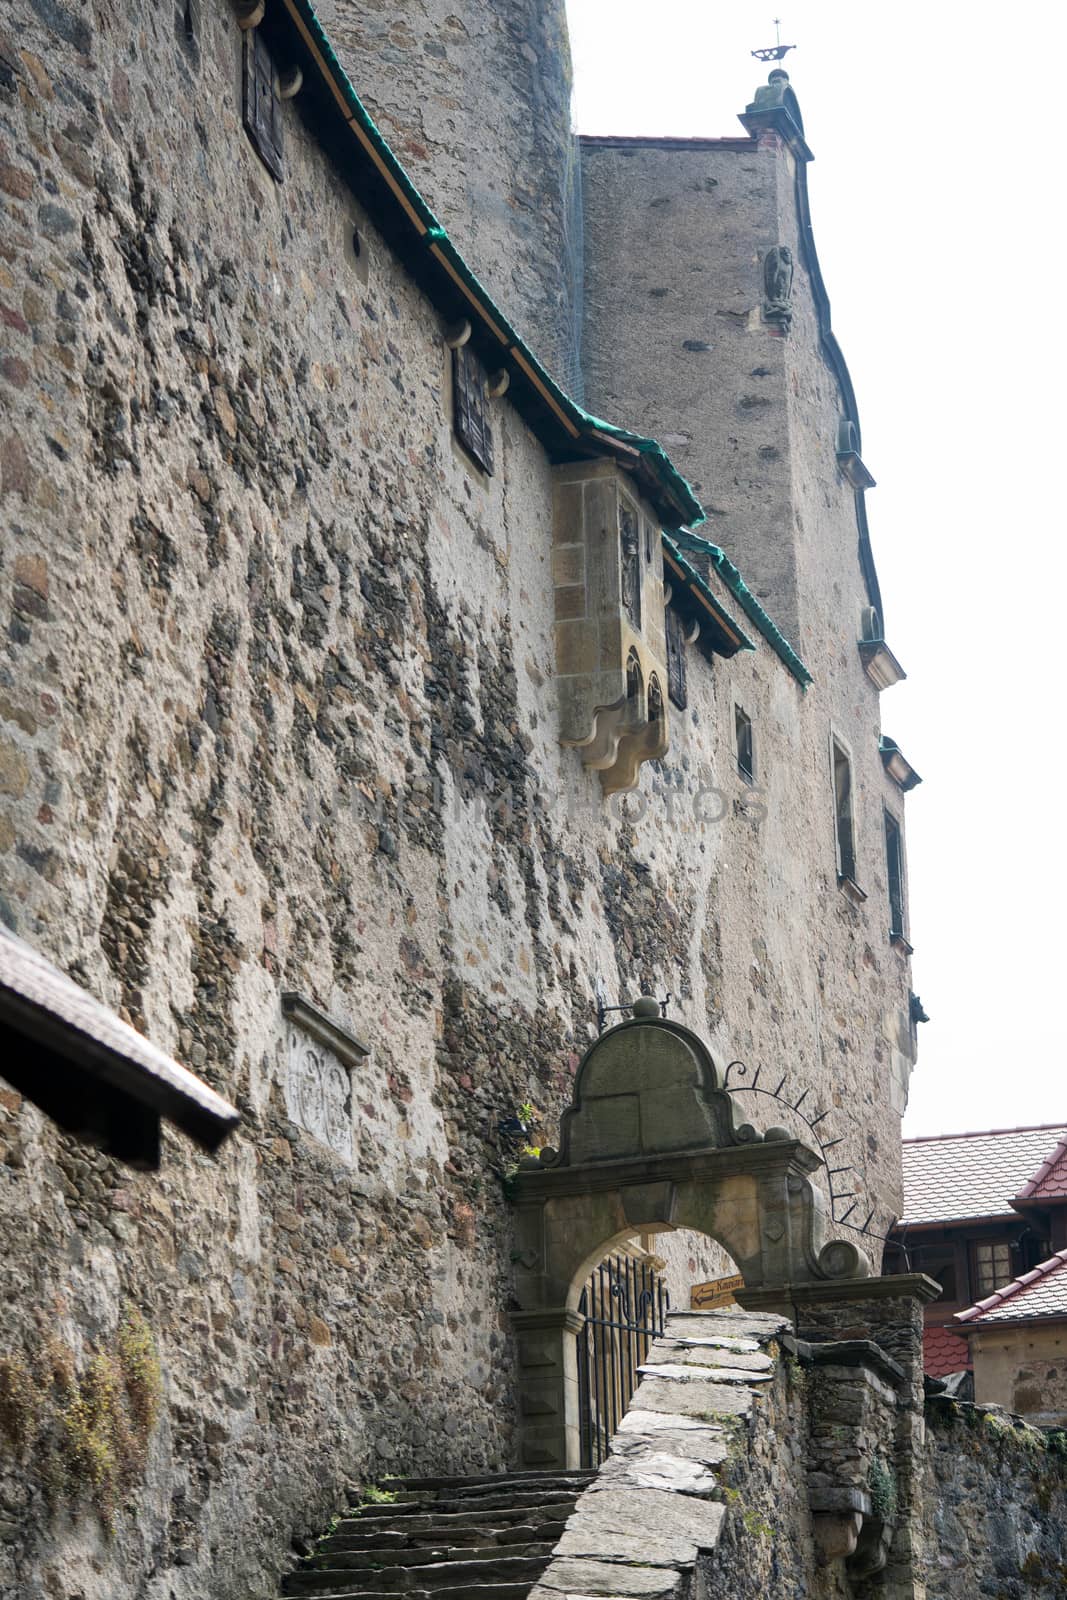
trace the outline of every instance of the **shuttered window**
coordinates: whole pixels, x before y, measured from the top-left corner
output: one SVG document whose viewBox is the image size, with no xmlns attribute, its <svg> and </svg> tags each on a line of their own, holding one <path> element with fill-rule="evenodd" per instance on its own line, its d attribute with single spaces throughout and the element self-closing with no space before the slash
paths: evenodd
<svg viewBox="0 0 1067 1600">
<path fill-rule="evenodd" d="M 493 443 L 484 369 L 468 343 L 453 350 L 453 424 L 457 439 L 478 465 L 490 476 L 493 472 Z"/>
<path fill-rule="evenodd" d="M 903 847 L 900 825 L 890 813 L 885 811 L 885 828 L 890 926 L 890 937 L 897 939 L 905 939 L 905 901 Z"/>
<path fill-rule="evenodd" d="M 262 160 L 275 179 L 280 182 L 283 178 L 282 105 L 277 93 L 274 63 L 259 28 L 250 28 L 244 33 L 243 98 L 243 116 L 245 129 Z"/>
<path fill-rule="evenodd" d="M 739 775 L 750 784 L 755 782 L 754 735 L 751 719 L 741 707 L 735 705 L 735 734 L 736 756 Z"/>
<path fill-rule="evenodd" d="M 855 833 L 853 802 L 852 769 L 850 758 L 844 749 L 835 739 L 832 744 L 833 777 L 838 877 L 856 882 Z"/>
<path fill-rule="evenodd" d="M 671 702 L 680 709 L 687 708 L 687 675 L 685 625 L 681 616 L 674 608 L 668 607 L 665 618 L 668 684 L 668 694 Z"/>
</svg>

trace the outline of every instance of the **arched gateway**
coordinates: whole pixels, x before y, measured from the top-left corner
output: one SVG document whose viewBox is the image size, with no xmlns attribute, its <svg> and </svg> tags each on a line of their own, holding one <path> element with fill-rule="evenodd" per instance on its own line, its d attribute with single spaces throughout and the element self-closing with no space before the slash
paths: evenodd
<svg viewBox="0 0 1067 1600">
<path fill-rule="evenodd" d="M 711 1236 L 729 1251 L 749 1290 L 869 1277 L 871 1264 L 852 1242 L 825 1239 L 825 1207 L 809 1175 L 821 1164 L 817 1154 L 779 1128 L 760 1133 L 749 1124 L 738 1124 L 735 1100 L 722 1088 L 723 1075 L 707 1046 L 690 1029 L 659 1016 L 656 1001 L 642 1000 L 634 1006 L 634 1018 L 605 1032 L 587 1051 L 577 1073 L 572 1104 L 562 1118 L 560 1148 L 522 1166 L 516 1180 L 516 1326 L 519 1348 L 522 1465 L 575 1466 L 579 1458 L 579 1404 L 574 1336 L 582 1325 L 577 1302 L 588 1273 L 614 1242 L 641 1230 L 692 1229 Z"/>
</svg>

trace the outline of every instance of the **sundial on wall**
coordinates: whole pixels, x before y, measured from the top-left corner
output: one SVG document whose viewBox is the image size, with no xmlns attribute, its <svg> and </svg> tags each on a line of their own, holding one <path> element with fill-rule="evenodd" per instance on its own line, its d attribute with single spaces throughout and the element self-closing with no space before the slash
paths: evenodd
<svg viewBox="0 0 1067 1600">
<path fill-rule="evenodd" d="M 748 1082 L 750 1067 L 737 1058 L 725 1068 L 723 1087 L 729 1094 L 753 1093 L 771 1098 L 801 1120 L 808 1129 L 813 1146 L 819 1153 L 827 1181 L 831 1217 L 834 1223 L 869 1237 L 885 1240 L 886 1236 L 872 1227 L 877 1207 L 871 1206 L 862 1221 L 852 1220 L 861 1214 L 863 1199 L 858 1187 L 859 1175 L 851 1162 L 832 1166 L 834 1148 L 843 1142 L 843 1135 L 834 1134 L 831 1122 L 832 1107 L 818 1112 L 816 1102 L 808 1104 L 811 1089 L 803 1089 L 794 1099 L 795 1085 L 789 1086 L 789 1073 L 783 1073 L 774 1087 L 769 1087 L 774 1074 L 761 1083 L 763 1067 L 757 1067 Z"/>
</svg>

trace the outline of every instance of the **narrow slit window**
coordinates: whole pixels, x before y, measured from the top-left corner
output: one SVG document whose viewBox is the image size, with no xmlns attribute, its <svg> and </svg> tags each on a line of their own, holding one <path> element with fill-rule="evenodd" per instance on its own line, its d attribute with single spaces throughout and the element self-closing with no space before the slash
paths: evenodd
<svg viewBox="0 0 1067 1600">
<path fill-rule="evenodd" d="M 900 823 L 887 811 L 885 815 L 885 827 L 888 891 L 890 922 L 890 937 L 896 939 L 906 938 L 903 845 Z"/>
<path fill-rule="evenodd" d="M 754 741 L 752 720 L 739 706 L 735 706 L 735 731 L 736 755 L 739 774 L 747 782 L 752 784 L 755 780 Z"/>
<path fill-rule="evenodd" d="M 833 777 L 838 877 L 856 882 L 855 838 L 852 769 L 851 761 L 847 752 L 835 739 L 833 745 Z"/>
<path fill-rule="evenodd" d="M 456 438 L 479 467 L 488 475 L 492 476 L 494 464 L 493 444 L 485 370 L 468 343 L 453 349 L 453 421 Z"/>
</svg>

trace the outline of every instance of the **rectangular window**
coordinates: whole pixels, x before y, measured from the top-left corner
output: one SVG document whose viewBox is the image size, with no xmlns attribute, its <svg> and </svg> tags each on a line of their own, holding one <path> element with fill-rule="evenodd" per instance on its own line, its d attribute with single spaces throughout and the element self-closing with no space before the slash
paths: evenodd
<svg viewBox="0 0 1067 1600">
<path fill-rule="evenodd" d="M 901 826 L 889 811 L 884 813 L 890 924 L 890 937 L 901 940 L 906 939 L 903 846 Z"/>
<path fill-rule="evenodd" d="M 735 705 L 735 737 L 737 762 L 739 774 L 747 783 L 754 783 L 755 779 L 754 745 L 753 728 L 750 717 L 739 707 Z"/>
<path fill-rule="evenodd" d="M 668 692 L 671 702 L 680 709 L 686 709 L 687 702 L 686 626 L 679 612 L 672 607 L 668 607 L 665 618 L 667 660 Z"/>
<path fill-rule="evenodd" d="M 838 878 L 856 882 L 855 832 L 853 801 L 852 767 L 849 755 L 835 738 L 832 745 L 837 864 Z"/>
<path fill-rule="evenodd" d="M 489 405 L 486 390 L 486 375 L 481 363 L 468 342 L 452 351 L 453 393 L 453 424 L 457 439 L 478 466 L 489 475 L 493 475 L 493 442 L 489 416 Z"/>
<path fill-rule="evenodd" d="M 976 1301 L 987 1297 L 1010 1282 L 1013 1277 L 1010 1242 L 978 1243 L 974 1245 L 974 1297 Z"/>
<path fill-rule="evenodd" d="M 243 120 L 248 136 L 273 177 L 279 182 L 283 179 L 282 140 L 282 104 L 277 93 L 274 64 L 259 27 L 253 27 L 244 32 L 243 77 Z"/>
</svg>

